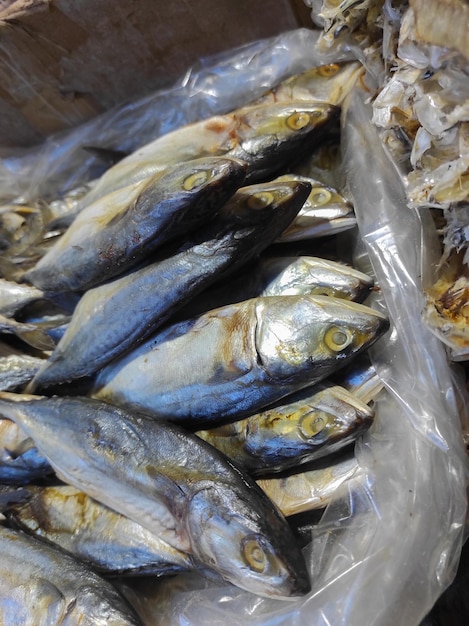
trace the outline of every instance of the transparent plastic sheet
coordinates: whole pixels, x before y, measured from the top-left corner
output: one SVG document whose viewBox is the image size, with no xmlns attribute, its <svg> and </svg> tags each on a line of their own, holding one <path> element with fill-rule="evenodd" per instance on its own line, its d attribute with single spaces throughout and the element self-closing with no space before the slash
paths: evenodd
<svg viewBox="0 0 469 626">
<path fill-rule="evenodd" d="M 336 496 L 313 531 L 311 543 L 304 549 L 311 568 L 313 590 L 308 596 L 289 603 L 261 598 L 232 587 L 208 584 L 193 573 L 143 590 L 138 600 L 149 625 L 177 624 L 186 626 L 247 624 L 255 626 L 301 625 L 329 626 L 418 625 L 454 577 L 465 532 L 468 466 L 460 425 L 461 400 L 466 400 L 466 393 L 449 364 L 443 345 L 421 322 L 420 254 L 424 235 L 419 214 L 408 209 L 401 178 L 382 146 L 371 120 L 371 112 L 357 92 L 344 113 L 343 136 L 344 161 L 349 188 L 356 210 L 363 244 L 362 259 L 371 264 L 381 289 L 372 306 L 386 308 L 393 323 L 390 337 L 372 349 L 372 359 L 386 387 L 376 402 L 376 424 L 355 446 L 360 471 Z"/>
<path fill-rule="evenodd" d="M 371 352 L 386 389 L 377 401 L 375 427 L 357 445 L 356 454 L 361 469 L 330 504 L 312 534 L 312 543 L 304 549 L 311 568 L 313 590 L 308 596 L 289 602 L 260 598 L 239 589 L 190 574 L 167 581 L 134 584 L 127 589 L 146 617 L 147 625 L 224 626 L 247 624 L 255 626 L 302 625 L 329 626 L 418 625 L 454 575 L 464 533 L 468 468 L 459 424 L 460 402 L 466 394 L 449 367 L 443 345 L 424 327 L 419 316 L 423 303 L 419 282 L 419 261 L 423 238 L 419 215 L 407 208 L 401 180 L 382 148 L 368 110 L 357 93 L 344 114 L 343 146 L 347 177 L 365 247 L 365 260 L 369 259 L 382 290 L 374 305 L 389 310 L 393 332 Z M 6 158 L 0 164 L 0 187 L 15 195 L 53 195 L 83 182 L 92 176 L 93 161 L 83 155 L 82 145 L 96 145 L 130 150 L 185 122 L 234 108 L 253 98 L 285 76 L 322 62 L 340 60 L 335 52 L 326 57 L 315 52 L 316 33 L 302 29 L 271 40 L 259 42 L 208 61 L 189 71 L 179 84 L 135 105 L 130 105 L 57 137 L 25 155 Z M 142 111 L 153 112 L 149 119 Z"/>
<path fill-rule="evenodd" d="M 332 56 L 337 59 L 337 52 L 322 55 L 314 50 L 318 32 L 302 28 L 243 46 L 238 49 L 201 60 L 186 72 L 176 84 L 169 88 L 160 90 L 146 97 L 111 110 L 70 131 L 52 135 L 42 144 L 35 148 L 11 150 L 0 161 L 0 203 L 20 197 L 27 202 L 41 197 L 52 199 L 81 184 L 89 181 L 103 173 L 103 160 L 83 149 L 88 146 L 130 152 L 179 126 L 217 114 L 228 112 L 257 97 L 287 76 L 301 72 L 312 66 L 327 62 Z"/>
</svg>

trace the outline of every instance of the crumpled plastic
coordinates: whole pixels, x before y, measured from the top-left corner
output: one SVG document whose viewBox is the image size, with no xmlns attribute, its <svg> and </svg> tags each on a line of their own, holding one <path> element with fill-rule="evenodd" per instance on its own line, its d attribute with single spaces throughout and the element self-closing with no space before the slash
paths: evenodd
<svg viewBox="0 0 469 626">
<path fill-rule="evenodd" d="M 333 626 L 417 626 L 453 578 L 465 532 L 468 468 L 460 422 L 465 416 L 466 391 L 443 346 L 421 321 L 423 298 L 420 287 L 420 251 L 426 244 L 420 213 L 408 209 L 402 179 L 381 144 L 362 94 L 357 90 L 344 108 L 342 145 L 348 191 L 354 204 L 361 238 L 355 246 L 358 269 L 368 264 L 381 288 L 372 305 L 387 311 L 391 321 L 391 332 L 371 349 L 371 357 L 385 387 L 375 404 L 376 416 L 373 427 L 357 444 L 355 453 L 361 470 L 337 494 L 312 532 L 311 542 L 304 550 L 311 570 L 312 592 L 291 602 L 261 598 L 232 586 L 209 581 L 192 572 L 167 581 L 140 581 L 122 586 L 126 594 L 139 608 L 148 625 L 227 626 L 245 624 L 260 626 L 299 625 Z M 158 111 L 167 111 L 165 119 L 142 117 L 145 103 L 130 105 L 79 128 L 67 136 L 54 137 L 38 150 L 5 158 L 0 164 L 0 180 L 3 193 L 32 197 L 57 194 L 92 177 L 94 169 L 89 156 L 82 156 L 81 146 L 90 144 L 129 150 L 185 122 L 233 108 L 253 98 L 285 76 L 316 64 L 340 59 L 315 53 L 316 33 L 302 29 L 268 41 L 259 42 L 218 58 L 215 64 L 203 62 L 172 89 L 157 93 Z"/>
</svg>

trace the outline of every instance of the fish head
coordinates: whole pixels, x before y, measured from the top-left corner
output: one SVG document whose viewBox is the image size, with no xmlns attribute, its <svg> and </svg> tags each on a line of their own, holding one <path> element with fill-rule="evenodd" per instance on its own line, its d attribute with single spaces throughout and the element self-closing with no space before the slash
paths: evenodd
<svg viewBox="0 0 469 626">
<path fill-rule="evenodd" d="M 235 192 L 241 185 L 245 179 L 247 164 L 240 160 L 235 158 L 213 156 L 215 157 L 204 157 L 179 163 L 170 167 L 162 174 L 157 175 L 148 182 L 144 193 L 139 201 L 148 205 L 149 209 L 155 202 L 162 203 L 167 197 L 170 202 L 187 204 L 193 206 L 207 206 L 207 211 L 220 208 Z M 142 216 L 146 213 L 141 210 Z"/>
<path fill-rule="evenodd" d="M 282 260 L 284 264 L 284 271 L 278 271 L 276 278 L 271 281 L 264 295 L 320 295 L 336 297 L 356 301 L 362 301 L 369 293 L 374 283 L 373 278 L 349 266 L 320 258 L 308 256 L 273 258 L 271 262 L 272 270 L 276 267 L 282 268 Z M 269 269 L 269 259 L 264 265 Z"/>
<path fill-rule="evenodd" d="M 286 182 L 269 182 L 255 184 L 240 188 L 228 202 L 220 209 L 220 216 L 234 223 L 258 225 L 260 223 L 265 223 L 265 229 L 273 228 L 277 229 L 282 227 L 277 222 L 281 221 L 288 224 L 303 206 L 311 188 L 309 183 L 301 181 L 290 181 Z"/>
<path fill-rule="evenodd" d="M 303 595 L 310 590 L 310 582 L 304 559 L 285 520 L 266 496 L 253 484 L 252 489 L 256 502 L 256 507 L 244 500 L 240 500 L 239 493 L 226 485 L 213 483 L 200 491 L 192 498 L 187 518 L 192 538 L 195 556 L 206 565 L 218 573 L 226 580 L 257 595 L 287 599 Z M 258 502 L 263 504 L 259 510 Z"/>
<path fill-rule="evenodd" d="M 313 100 L 327 102 L 336 105 L 341 105 L 344 99 L 360 76 L 365 73 L 362 64 L 358 62 L 342 62 L 325 64 L 311 68 L 300 74 L 296 75 L 285 81 L 285 87 L 290 92 L 292 100 L 300 100 L 309 101 Z"/>
<path fill-rule="evenodd" d="M 248 181 L 254 177 L 261 177 L 279 169 L 293 158 L 298 159 L 313 148 L 315 141 L 319 141 L 327 130 L 337 121 L 340 109 L 328 103 L 315 103 L 294 102 L 287 104 L 273 104 L 253 106 L 243 110 L 239 120 L 239 144 L 237 149 L 232 152 L 233 156 L 247 161 L 250 165 L 248 172 Z"/>
<path fill-rule="evenodd" d="M 348 362 L 355 356 L 371 346 L 389 327 L 389 322 L 386 316 L 367 306 L 338 298 L 323 296 L 280 296 L 274 297 L 259 298 L 256 305 L 257 324 L 255 334 L 255 341 L 258 361 L 269 379 L 294 383 L 300 383 L 303 387 L 317 382 Z"/>
<path fill-rule="evenodd" d="M 244 447 L 250 454 L 260 454 L 273 458 L 292 457 L 299 462 L 327 444 L 329 453 L 332 446 L 337 449 L 352 441 L 372 424 L 374 414 L 373 410 L 345 389 L 335 385 L 308 388 L 294 395 L 295 401 L 288 404 L 288 398 L 281 404 L 265 411 L 254 419 L 247 419 L 248 430 Z"/>
</svg>

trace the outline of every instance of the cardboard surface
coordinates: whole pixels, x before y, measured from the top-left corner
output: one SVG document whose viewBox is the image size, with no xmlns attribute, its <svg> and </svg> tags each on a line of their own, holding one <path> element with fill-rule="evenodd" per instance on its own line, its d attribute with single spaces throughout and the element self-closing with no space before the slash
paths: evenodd
<svg viewBox="0 0 469 626">
<path fill-rule="evenodd" d="M 312 26 L 308 10 L 300 0 L 208 0 L 169 2 L 161 0 L 19 0 L 0 4 L 0 146 L 25 146 L 39 142 L 45 136 L 60 129 L 74 126 L 119 103 L 140 97 L 160 87 L 171 84 L 191 65 L 199 59 L 259 39 L 301 26 Z"/>
</svg>

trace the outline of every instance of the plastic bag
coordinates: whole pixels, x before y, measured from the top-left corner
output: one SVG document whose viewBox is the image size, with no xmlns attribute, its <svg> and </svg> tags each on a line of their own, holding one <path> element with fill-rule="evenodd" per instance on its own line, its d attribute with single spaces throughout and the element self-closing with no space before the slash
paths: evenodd
<svg viewBox="0 0 469 626">
<path fill-rule="evenodd" d="M 356 454 L 361 470 L 334 499 L 312 532 L 312 543 L 304 550 L 311 568 L 313 590 L 308 596 L 289 602 L 260 598 L 234 587 L 208 582 L 196 574 L 183 575 L 170 581 L 124 584 L 124 589 L 147 617 L 148 624 L 220 625 L 295 626 L 306 624 L 343 626 L 384 624 L 418 625 L 454 575 L 463 537 L 467 502 L 466 497 L 467 465 L 460 425 L 459 400 L 466 395 L 449 366 L 443 346 L 421 323 L 422 294 L 419 285 L 419 260 L 423 234 L 418 214 L 407 209 L 402 182 L 379 142 L 368 108 L 357 93 L 344 113 L 343 143 L 347 177 L 365 247 L 364 262 L 370 260 L 382 291 L 374 306 L 386 307 L 393 325 L 388 340 L 378 342 L 371 355 L 386 388 L 377 401 L 375 425 L 356 447 Z M 198 72 L 192 69 L 175 89 L 157 93 L 158 110 L 169 114 L 156 123 L 143 116 L 141 105 L 124 107 L 112 115 L 103 116 L 65 136 L 52 138 L 38 151 L 2 160 L 0 176 L 4 193 L 33 197 L 56 194 L 91 177 L 91 160 L 82 156 L 80 146 L 90 144 L 130 150 L 179 124 L 233 108 L 253 98 L 286 75 L 302 71 L 309 66 L 338 59 L 315 54 L 315 33 L 302 29 L 271 40 L 258 43 L 217 59 L 218 65 L 202 63 Z"/>
</svg>

